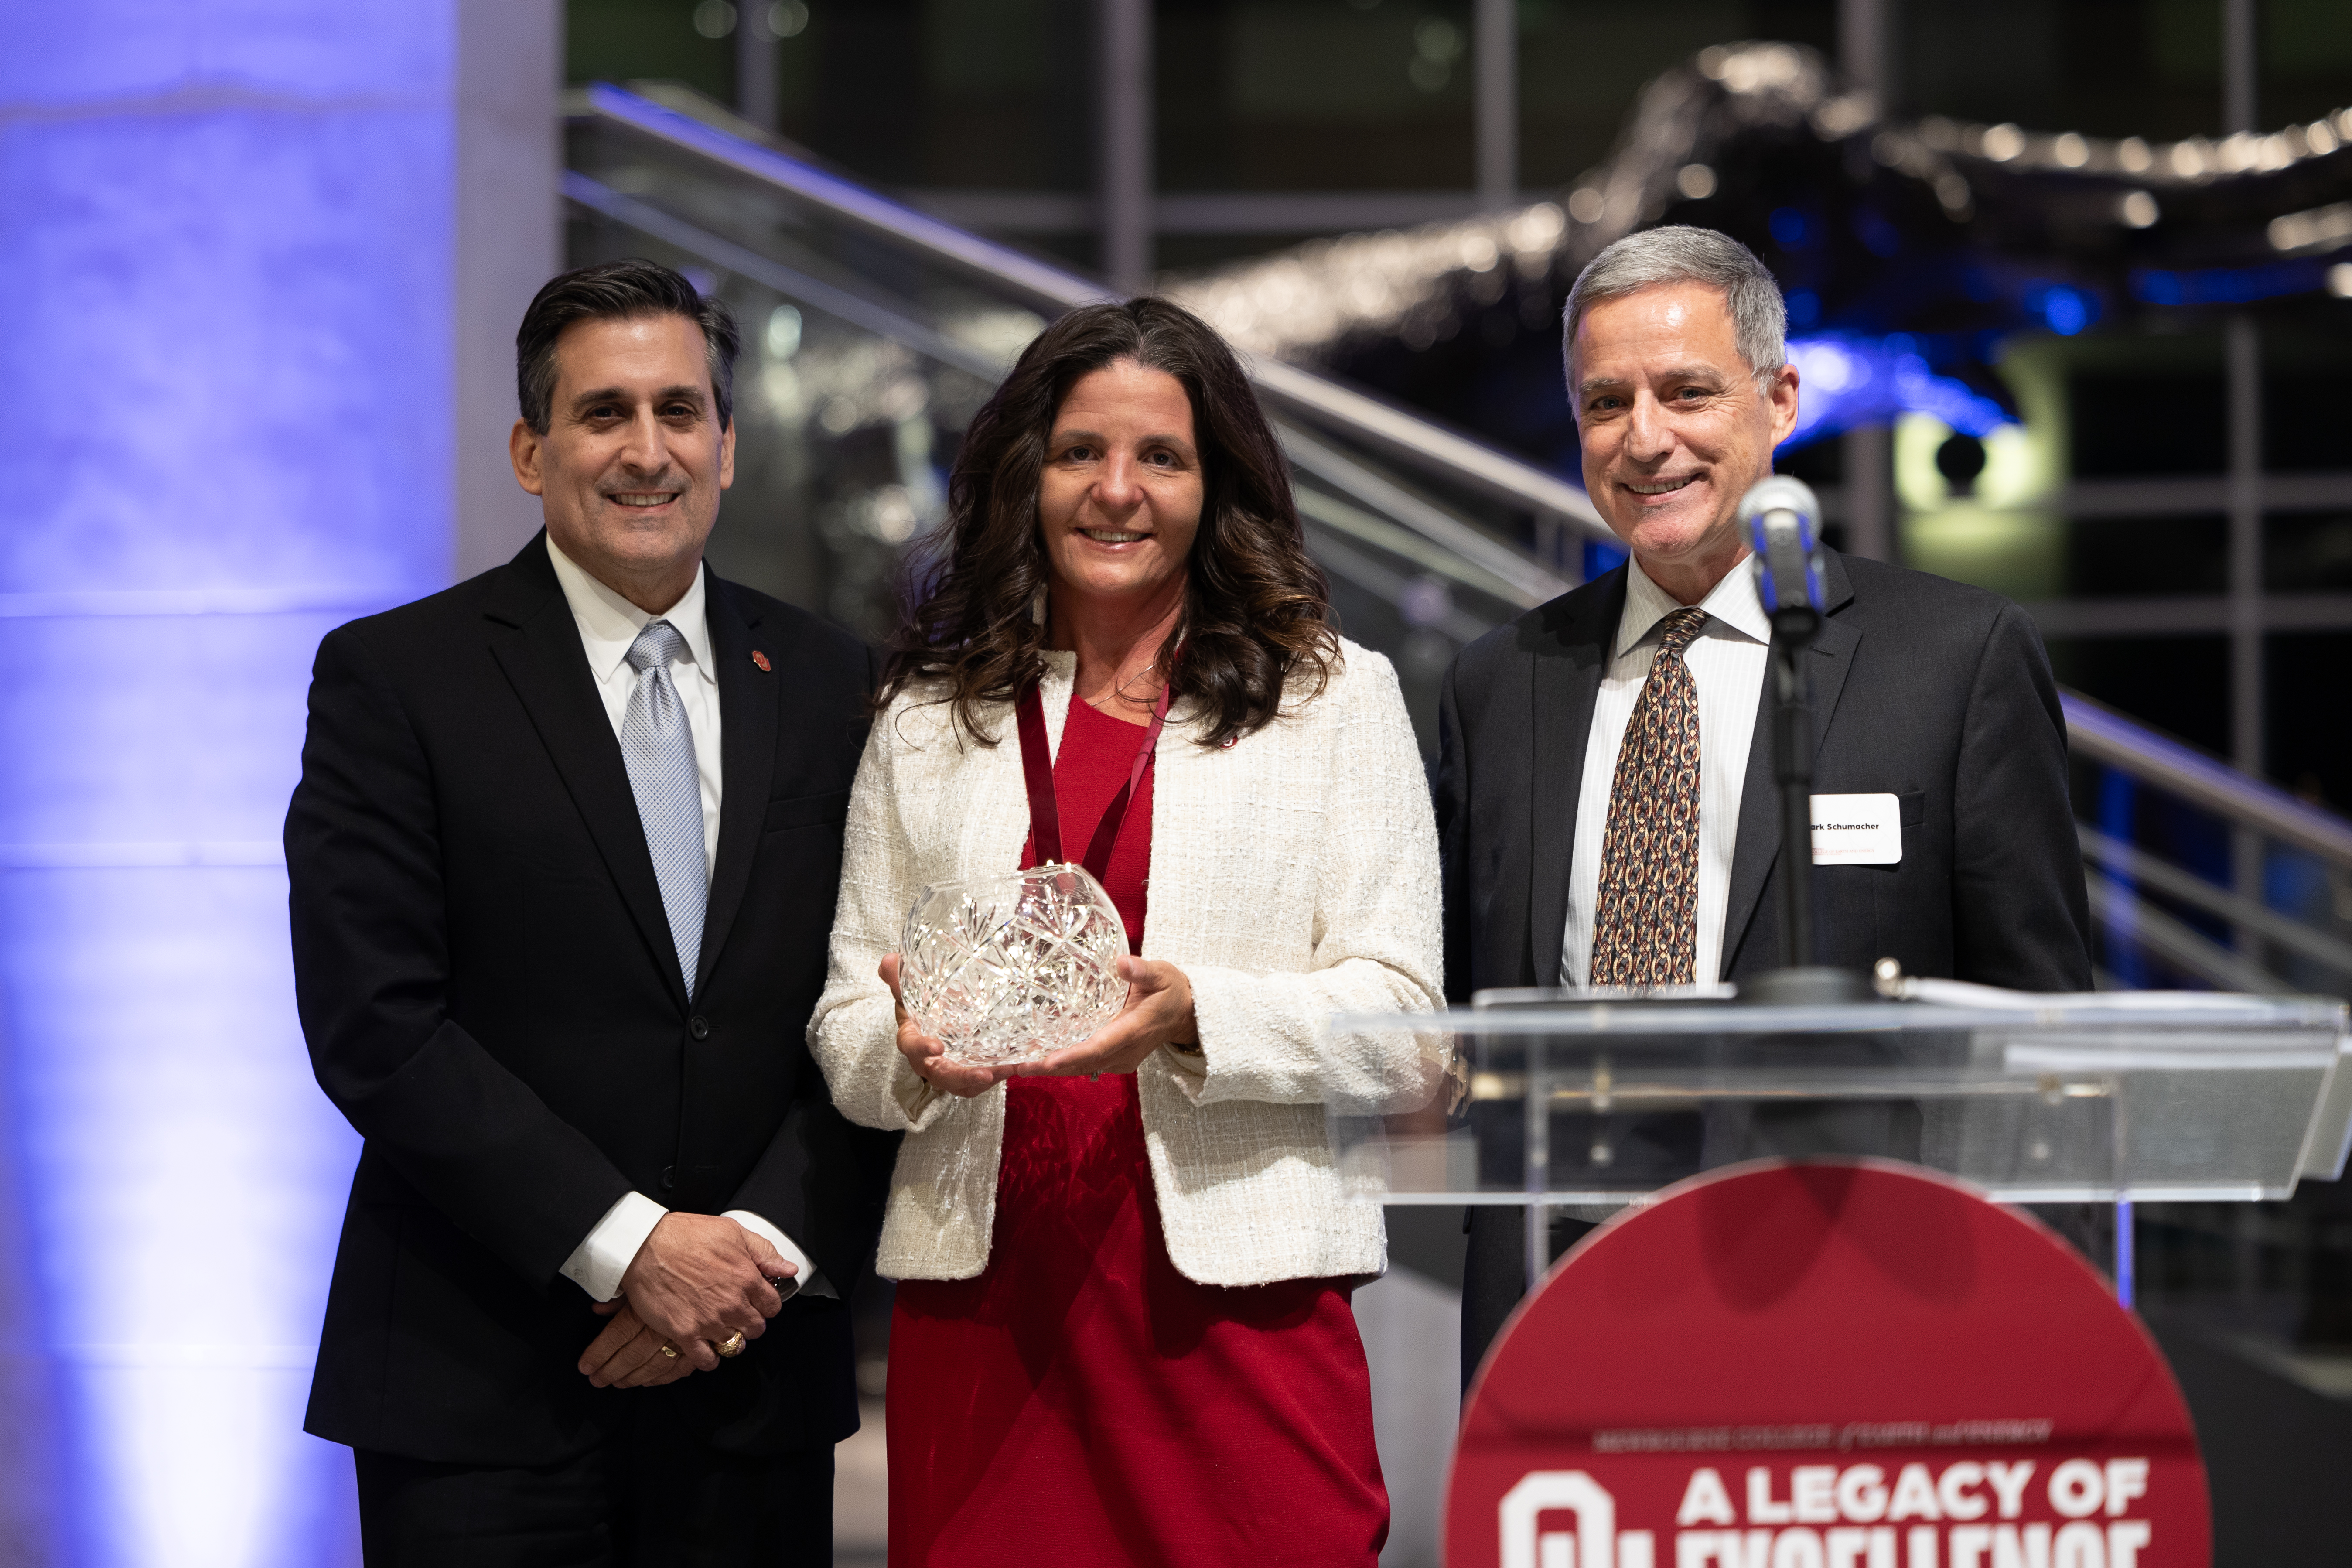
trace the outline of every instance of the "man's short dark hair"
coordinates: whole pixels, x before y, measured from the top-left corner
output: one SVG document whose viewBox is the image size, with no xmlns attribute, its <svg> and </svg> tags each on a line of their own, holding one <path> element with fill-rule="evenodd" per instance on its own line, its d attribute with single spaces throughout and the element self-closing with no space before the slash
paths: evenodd
<svg viewBox="0 0 2352 1568">
<path fill-rule="evenodd" d="M 691 281 L 677 271 L 647 259 L 632 258 L 573 270 L 556 277 L 542 287 L 528 309 L 516 337 L 520 415 L 533 432 L 543 437 L 550 431 L 557 373 L 555 348 L 563 331 L 582 321 L 637 320 L 651 316 L 677 315 L 696 323 L 703 333 L 720 428 L 731 425 L 733 366 L 740 350 L 740 335 L 731 312 L 721 299 L 702 296 Z"/>
</svg>

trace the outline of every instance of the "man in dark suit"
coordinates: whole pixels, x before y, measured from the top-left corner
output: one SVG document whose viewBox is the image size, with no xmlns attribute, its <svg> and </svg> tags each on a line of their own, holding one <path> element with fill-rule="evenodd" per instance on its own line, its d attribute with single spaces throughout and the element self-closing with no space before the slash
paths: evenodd
<svg viewBox="0 0 2352 1568">
<path fill-rule="evenodd" d="M 285 828 L 298 999 L 319 1082 L 364 1138 L 330 1294 L 306 1429 L 355 1448 L 364 1548 L 370 1564 L 829 1563 L 833 1446 L 857 1426 L 846 1297 L 870 1260 L 894 1142 L 838 1117 L 803 1038 L 824 977 L 847 798 L 866 726 L 873 663 L 859 642 L 803 612 L 709 574 L 700 557 L 732 473 L 731 372 L 739 339 L 724 307 L 666 268 L 629 261 L 559 277 L 535 299 L 517 339 L 521 413 L 510 443 L 519 480 L 541 499 L 547 530 L 502 569 L 329 635 L 317 656 L 302 773 Z"/>
<path fill-rule="evenodd" d="M 1666 985 L 1741 979 L 1779 964 L 1778 879 L 1791 873 L 1780 842 L 1765 677 L 1769 629 L 1748 571 L 1736 508 L 1797 422 L 1798 373 L 1784 358 L 1784 311 L 1774 279 L 1741 245 L 1713 231 L 1671 226 L 1633 236 L 1602 251 L 1578 279 L 1566 311 L 1565 356 L 1589 496 L 1633 554 L 1631 562 L 1464 648 L 1442 691 L 1440 783 L 1449 998 L 1458 1005 L 1490 988 Z M 1864 797 L 1885 817 L 1860 862 L 1812 867 L 1819 963 L 1862 971 L 1890 956 L 1907 973 L 2036 991 L 2090 987 L 2085 889 L 2068 794 L 2063 720 L 2037 634 L 2021 610 L 1995 595 L 1865 559 L 1831 553 L 1825 576 L 1828 619 L 1806 658 L 1815 720 L 1814 793 Z M 1522 1209 L 1474 1207 L 1463 1301 L 1465 1381 L 1527 1285 Z M 1555 1247 L 1587 1228 L 1571 1219 L 1554 1226 Z"/>
</svg>

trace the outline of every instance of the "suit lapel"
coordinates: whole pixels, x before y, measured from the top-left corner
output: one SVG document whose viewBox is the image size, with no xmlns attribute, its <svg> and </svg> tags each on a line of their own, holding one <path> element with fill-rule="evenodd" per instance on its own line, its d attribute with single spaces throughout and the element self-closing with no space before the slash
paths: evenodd
<svg viewBox="0 0 2352 1568">
<path fill-rule="evenodd" d="M 1761 688 L 1743 785 L 1721 950 L 1720 977 L 1727 979 L 1756 912 L 1768 878 L 1780 855 L 1779 790 L 1773 775 L 1771 683 L 1769 673 Z M 1839 553 L 1825 551 L 1824 591 L 1828 615 L 1804 661 L 1811 689 L 1813 760 L 1816 767 L 1862 634 L 1852 623 L 1836 618 L 1853 598 Z"/>
<path fill-rule="evenodd" d="M 534 725 L 671 992 L 682 1008 L 687 1000 L 662 900 L 621 751 L 595 687 L 575 622 L 545 550 L 542 534 L 515 557 L 485 613 L 490 624 L 490 648 Z"/>
<path fill-rule="evenodd" d="M 1591 721 L 1598 690 L 1622 613 L 1626 590 L 1626 568 L 1622 568 L 1558 603 L 1558 622 L 1538 629 L 1531 675 L 1530 843 L 1532 847 L 1529 922 L 1533 984 L 1549 986 L 1571 982 L 1560 973 L 1577 814 Z"/>
<path fill-rule="evenodd" d="M 721 710 L 721 808 L 716 867 L 710 887 L 698 972 L 697 994 L 710 974 L 744 897 L 773 780 L 782 704 L 807 694 L 773 668 L 781 650 L 764 647 L 757 641 L 758 616 L 747 619 L 731 587 L 711 574 L 706 584 L 706 604 Z M 771 660 L 766 668 L 753 662 L 755 647 Z M 814 731 L 814 722 L 798 728 L 804 733 Z"/>
</svg>

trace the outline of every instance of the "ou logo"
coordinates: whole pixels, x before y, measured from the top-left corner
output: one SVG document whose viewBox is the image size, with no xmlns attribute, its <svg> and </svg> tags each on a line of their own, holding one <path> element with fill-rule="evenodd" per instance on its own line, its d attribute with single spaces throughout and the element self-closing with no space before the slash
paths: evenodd
<svg viewBox="0 0 2352 1568">
<path fill-rule="evenodd" d="M 1505 1494 L 1498 1507 L 1502 1568 L 1654 1568 L 1654 1534 L 1647 1531 L 1616 1531 L 1614 1498 L 1587 1473 L 1578 1470 L 1528 1472 Z M 1575 1531 L 1538 1531 L 1538 1517 L 1547 1511 L 1573 1511 L 1577 1522 Z"/>
</svg>

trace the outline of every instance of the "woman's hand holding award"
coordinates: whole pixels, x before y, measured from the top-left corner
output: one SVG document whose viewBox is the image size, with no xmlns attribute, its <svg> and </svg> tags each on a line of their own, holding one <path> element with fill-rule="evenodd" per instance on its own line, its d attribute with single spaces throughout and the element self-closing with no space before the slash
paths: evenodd
<svg viewBox="0 0 2352 1568">
<path fill-rule="evenodd" d="M 903 1005 L 918 1025 L 945 1047 L 946 1059 L 960 1064 L 993 1068 L 1034 1061 L 1086 1040 L 1118 1013 L 1129 989 L 1118 970 L 1129 942 L 1118 911 L 1097 879 L 1079 866 L 1060 861 L 1016 872 L 930 885 L 921 889 L 908 913 L 902 936 L 898 984 Z"/>
</svg>

